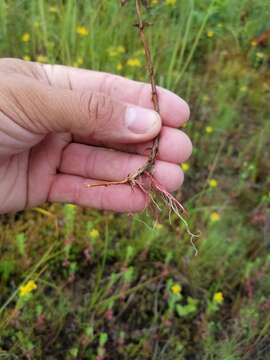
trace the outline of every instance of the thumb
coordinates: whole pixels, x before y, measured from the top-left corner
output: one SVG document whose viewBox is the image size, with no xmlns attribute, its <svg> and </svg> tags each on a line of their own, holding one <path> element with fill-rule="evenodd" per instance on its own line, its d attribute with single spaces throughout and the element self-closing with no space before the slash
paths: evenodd
<svg viewBox="0 0 270 360">
<path fill-rule="evenodd" d="M 108 141 L 127 143 L 145 141 L 152 139 L 158 134 L 161 128 L 161 120 L 159 114 L 152 110 L 147 109 L 118 101 L 102 93 L 55 88 L 37 80 L 20 74 L 5 74 L 1 73 L 0 96 L 0 115 L 1 111 L 20 126 L 36 134 L 46 134 L 52 132 L 69 132 L 80 135 L 88 135 L 97 140 L 110 140 Z"/>
</svg>

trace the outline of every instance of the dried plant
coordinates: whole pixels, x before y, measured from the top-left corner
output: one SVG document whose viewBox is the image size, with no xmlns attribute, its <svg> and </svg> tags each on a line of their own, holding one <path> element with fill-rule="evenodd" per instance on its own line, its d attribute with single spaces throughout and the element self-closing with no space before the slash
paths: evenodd
<svg viewBox="0 0 270 360">
<path fill-rule="evenodd" d="M 159 134 L 153 141 L 148 158 L 144 165 L 142 166 L 122 180 L 109 182 L 103 182 L 95 184 L 88 184 L 87 187 L 108 186 L 112 185 L 129 184 L 132 188 L 137 187 L 148 197 L 149 197 L 152 203 L 160 210 L 159 206 L 155 199 L 155 195 L 160 195 L 158 196 L 166 205 L 170 211 L 169 215 L 173 212 L 184 223 L 187 233 L 189 234 L 191 243 L 195 251 L 195 255 L 197 255 L 197 250 L 193 241 L 195 237 L 199 237 L 190 231 L 189 226 L 186 220 L 182 215 L 182 213 L 186 213 L 186 211 L 179 201 L 171 194 L 156 180 L 152 174 L 152 171 L 157 157 L 159 145 Z M 148 2 L 141 0 L 135 0 L 137 22 L 135 25 L 138 29 L 141 40 L 143 45 L 149 81 L 151 85 L 153 109 L 160 114 L 158 95 L 156 85 L 154 66 L 150 48 L 145 33 L 145 28 L 151 25 L 143 20 L 142 11 L 142 5 L 146 6 Z M 121 0 L 121 5 L 126 5 L 129 0 Z M 148 184 L 147 189 L 144 183 Z"/>
</svg>

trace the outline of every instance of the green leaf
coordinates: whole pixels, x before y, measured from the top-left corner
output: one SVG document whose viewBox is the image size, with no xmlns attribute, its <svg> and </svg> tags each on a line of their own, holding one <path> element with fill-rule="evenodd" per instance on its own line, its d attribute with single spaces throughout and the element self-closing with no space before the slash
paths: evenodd
<svg viewBox="0 0 270 360">
<path fill-rule="evenodd" d="M 108 336 L 107 333 L 101 333 L 99 339 L 99 345 L 100 347 L 104 347 L 104 346 L 108 340 Z"/>
<path fill-rule="evenodd" d="M 2 260 L 0 263 L 0 272 L 1 276 L 4 281 L 7 281 L 12 273 L 14 272 L 16 265 L 15 261 L 10 259 L 8 260 Z"/>
<path fill-rule="evenodd" d="M 23 256 L 25 255 L 25 245 L 26 237 L 24 233 L 20 233 L 16 235 L 16 242 L 18 250 L 20 255 Z"/>
</svg>

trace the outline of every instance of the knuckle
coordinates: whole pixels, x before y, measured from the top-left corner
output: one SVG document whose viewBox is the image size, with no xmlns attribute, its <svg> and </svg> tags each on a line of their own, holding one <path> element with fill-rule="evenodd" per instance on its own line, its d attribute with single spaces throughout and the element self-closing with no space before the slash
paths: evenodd
<svg viewBox="0 0 270 360">
<path fill-rule="evenodd" d="M 112 116 L 113 112 L 113 106 L 112 102 L 109 97 L 105 96 L 107 95 L 94 93 L 89 97 L 88 108 L 90 116 L 90 117 L 94 117 L 94 119 L 101 122 L 106 121 L 106 122 L 110 120 Z"/>
<path fill-rule="evenodd" d="M 99 90 L 100 93 L 108 94 L 113 97 L 119 93 L 120 90 L 121 92 L 121 84 L 123 80 L 124 79 L 120 76 L 112 74 L 106 74 L 105 72 L 104 77 L 102 82 L 101 80 L 101 84 Z"/>
<path fill-rule="evenodd" d="M 88 114 L 87 121 L 91 120 L 90 121 L 93 131 L 103 131 L 113 119 L 113 113 L 114 109 L 113 102 L 109 97 L 103 94 L 99 93 L 88 93 L 86 97 L 84 97 L 86 102 L 86 107 Z"/>
</svg>

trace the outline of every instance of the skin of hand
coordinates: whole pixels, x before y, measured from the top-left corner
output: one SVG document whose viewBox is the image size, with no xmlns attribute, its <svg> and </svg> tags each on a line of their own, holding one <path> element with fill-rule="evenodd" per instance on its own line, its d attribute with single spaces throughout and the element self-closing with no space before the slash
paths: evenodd
<svg viewBox="0 0 270 360">
<path fill-rule="evenodd" d="M 100 181 L 114 181 L 121 180 L 145 163 L 153 139 L 160 133 L 160 143 L 158 156 L 153 173 L 156 179 L 169 191 L 175 191 L 183 183 L 183 174 L 178 164 L 186 160 L 191 155 L 192 147 L 189 137 L 177 128 L 189 119 L 189 107 L 181 98 L 167 90 L 158 87 L 158 94 L 160 106 L 160 117 L 152 108 L 150 85 L 111 74 L 57 65 L 48 65 L 8 58 L 1 58 L 0 64 L 0 213 L 14 212 L 37 206 L 46 202 L 67 202 L 86 207 L 124 212 L 136 212 L 144 209 L 148 200 L 143 192 L 126 184 L 88 188 L 87 184 L 94 184 Z"/>
</svg>

